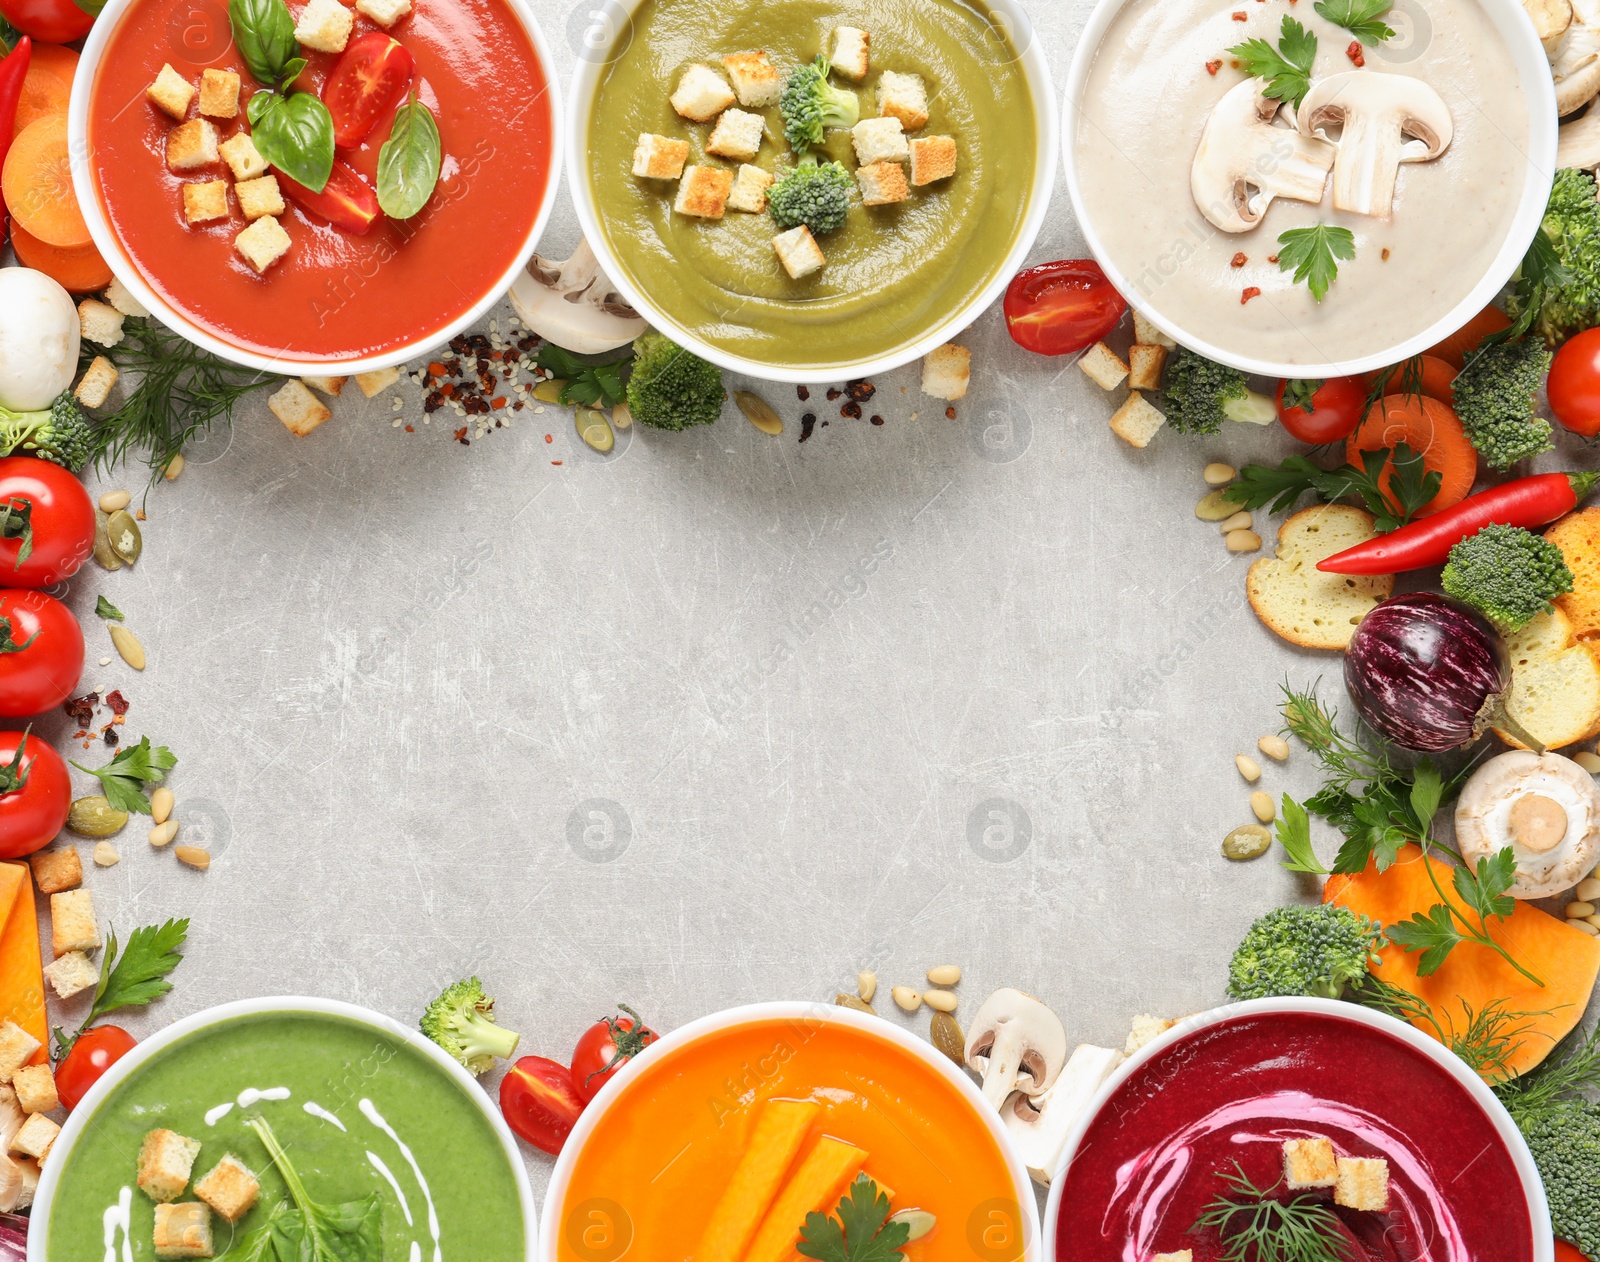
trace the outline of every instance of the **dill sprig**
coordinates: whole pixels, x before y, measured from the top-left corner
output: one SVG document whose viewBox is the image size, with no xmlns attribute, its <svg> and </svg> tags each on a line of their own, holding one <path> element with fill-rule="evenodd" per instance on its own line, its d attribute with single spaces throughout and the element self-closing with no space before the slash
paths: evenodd
<svg viewBox="0 0 1600 1262">
<path fill-rule="evenodd" d="M 1348 994 L 1353 1000 L 1413 1024 L 1424 1023 L 1438 1040 L 1493 1087 L 1509 1082 L 1517 1075 L 1510 1062 L 1528 1036 L 1550 1037 L 1537 1028 L 1541 1017 L 1548 1014 L 1514 1010 L 1505 999 L 1495 999 L 1478 1010 L 1461 998 L 1461 1020 L 1447 1010 L 1441 1015 L 1426 1001 L 1409 991 L 1370 974 Z"/>
<path fill-rule="evenodd" d="M 1520 1128 L 1526 1131 L 1530 1125 L 1555 1118 L 1576 1099 L 1586 1098 L 1584 1094 L 1600 1086 L 1600 1026 L 1586 1037 L 1580 1037 L 1558 1059 L 1554 1055 L 1538 1068 L 1520 1077 L 1496 1085 L 1495 1091 Z"/>
<path fill-rule="evenodd" d="M 1221 1262 L 1352 1262 L 1355 1256 L 1339 1220 L 1326 1201 L 1303 1194 L 1279 1200 L 1275 1195 L 1279 1184 L 1264 1190 L 1255 1186 L 1237 1162 L 1234 1174 L 1222 1173 L 1218 1176 L 1229 1186 L 1229 1192 L 1221 1194 L 1207 1204 L 1192 1230 L 1215 1229 L 1222 1245 Z"/>
</svg>

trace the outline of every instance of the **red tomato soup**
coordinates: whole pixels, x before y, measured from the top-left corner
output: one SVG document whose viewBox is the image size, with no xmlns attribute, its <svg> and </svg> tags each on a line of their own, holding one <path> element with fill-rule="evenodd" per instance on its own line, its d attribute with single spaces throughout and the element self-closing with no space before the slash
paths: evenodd
<svg viewBox="0 0 1600 1262">
<path fill-rule="evenodd" d="M 247 127 L 244 104 L 257 86 L 233 44 L 223 0 L 139 0 L 124 14 L 109 40 L 93 86 L 88 128 L 101 205 L 129 261 L 158 293 L 199 327 L 240 348 L 297 360 L 348 360 L 387 352 L 438 332 L 486 296 L 515 262 L 539 212 L 550 168 L 553 124 L 546 80 L 530 39 L 505 0 L 421 0 L 389 31 L 415 58 L 417 95 L 436 115 L 444 151 L 440 180 L 426 207 L 408 221 L 381 218 L 364 236 L 347 235 L 290 202 L 280 222 L 292 241 L 284 256 L 258 276 L 232 244 L 247 223 L 230 191 L 228 219 L 194 226 L 185 223 L 181 192 L 184 182 L 233 178 L 224 163 L 180 175 L 167 170 L 164 140 L 175 123 L 144 96 L 165 62 L 194 85 L 205 67 L 236 70 L 243 80 L 239 113 L 233 120 L 213 120 L 222 141 Z M 359 147 L 336 153 L 375 188 L 378 151 L 391 130 L 392 107 Z M 302 49 L 310 64 L 297 86 L 318 93 L 338 57 Z M 377 28 L 357 14 L 351 41 Z M 304 0 L 290 0 L 297 17 Z M 198 95 L 187 117 L 197 117 Z"/>
</svg>

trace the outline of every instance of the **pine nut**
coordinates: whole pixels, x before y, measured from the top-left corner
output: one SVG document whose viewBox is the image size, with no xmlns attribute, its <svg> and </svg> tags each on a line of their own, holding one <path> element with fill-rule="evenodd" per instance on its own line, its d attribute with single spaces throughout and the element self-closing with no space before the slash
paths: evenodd
<svg viewBox="0 0 1600 1262">
<path fill-rule="evenodd" d="M 1595 903 L 1580 900 L 1571 902 L 1564 907 L 1564 915 L 1569 919 L 1585 919 L 1596 914 L 1597 908 Z"/>
<path fill-rule="evenodd" d="M 1258 749 L 1269 758 L 1279 762 L 1287 761 L 1290 751 L 1290 747 L 1285 739 L 1277 735 L 1269 734 L 1262 737 L 1257 741 Z"/>
<path fill-rule="evenodd" d="M 1600 928 L 1586 920 L 1578 920 L 1570 922 L 1572 926 L 1587 933 L 1591 936 L 1600 936 Z"/>
<path fill-rule="evenodd" d="M 153 822 L 158 825 L 167 822 L 172 812 L 175 802 L 173 792 L 167 786 L 159 786 L 151 792 L 150 799 Z"/>
<path fill-rule="evenodd" d="M 947 1013 L 955 1013 L 958 1003 L 958 998 L 952 991 L 940 989 L 931 989 L 924 993 L 923 998 L 927 1005 L 936 1011 Z"/>
<path fill-rule="evenodd" d="M 118 490 L 103 494 L 98 501 L 100 509 L 108 515 L 125 508 L 131 501 L 131 493 L 125 490 Z"/>
<path fill-rule="evenodd" d="M 1259 535 L 1252 530 L 1246 529 L 1240 529 L 1229 532 L 1225 537 L 1225 543 L 1229 552 L 1236 553 L 1245 553 L 1257 551 L 1262 547 L 1262 541 Z"/>
<path fill-rule="evenodd" d="M 958 965 L 946 964 L 933 967 L 927 970 L 926 976 L 928 981 L 934 986 L 946 988 L 953 987 L 961 981 L 962 971 Z"/>
<path fill-rule="evenodd" d="M 1254 783 L 1260 779 L 1262 772 L 1260 765 L 1246 755 L 1236 755 L 1235 763 L 1240 775 L 1249 783 Z"/>
<path fill-rule="evenodd" d="M 613 406 L 611 413 L 611 423 L 615 429 L 626 429 L 630 427 L 633 421 L 631 411 L 625 403 L 620 402 Z"/>
<path fill-rule="evenodd" d="M 120 854 L 114 845 L 107 841 L 101 841 L 94 846 L 93 853 L 93 860 L 97 866 L 104 867 L 114 866 L 120 859 Z"/>
<path fill-rule="evenodd" d="M 1274 821 L 1276 812 L 1273 800 L 1265 791 L 1256 790 L 1250 797 L 1250 806 L 1257 819 L 1266 824 Z"/>
<path fill-rule="evenodd" d="M 1583 901 L 1594 902 L 1600 901 L 1600 879 L 1589 877 L 1580 882 L 1575 889 L 1575 896 Z"/>
<path fill-rule="evenodd" d="M 1600 754 L 1588 751 L 1581 751 L 1573 756 L 1573 761 L 1590 774 L 1600 774 Z"/>
<path fill-rule="evenodd" d="M 163 477 L 169 482 L 177 479 L 183 471 L 186 463 L 184 455 L 180 452 L 172 457 L 163 470 Z"/>
<path fill-rule="evenodd" d="M 1240 511 L 1227 518 L 1221 523 L 1219 528 L 1222 534 L 1226 535 L 1236 530 L 1250 530 L 1253 526 L 1253 517 L 1248 511 Z"/>
<path fill-rule="evenodd" d="M 1587 923 L 1600 929 L 1600 915 L 1585 918 L 1583 921 L 1575 923 Z"/>
<path fill-rule="evenodd" d="M 173 841 L 177 834 L 179 826 L 179 822 L 171 818 L 149 830 L 148 837 L 150 844 L 158 848 L 164 847 Z"/>
<path fill-rule="evenodd" d="M 1213 462 L 1206 465 L 1202 474 L 1204 480 L 1208 485 L 1216 487 L 1223 486 L 1234 480 L 1237 475 L 1237 470 L 1232 466 L 1222 462 Z"/>
<path fill-rule="evenodd" d="M 876 992 L 877 980 L 875 972 L 868 970 L 858 974 L 858 996 L 865 1002 L 870 1003 Z"/>
<path fill-rule="evenodd" d="M 202 848 L 189 846 L 177 846 L 174 851 L 176 858 L 181 862 L 193 868 L 203 871 L 208 869 L 211 857 L 208 851 Z"/>
<path fill-rule="evenodd" d="M 891 989 L 891 995 L 895 1004 L 905 1012 L 910 1013 L 917 1011 L 922 1006 L 922 996 L 915 990 L 906 986 L 896 986 Z"/>
<path fill-rule="evenodd" d="M 146 654 L 141 644 L 131 631 L 122 626 L 113 624 L 108 629 L 114 646 L 121 657 L 133 669 L 142 671 L 147 664 Z"/>
</svg>

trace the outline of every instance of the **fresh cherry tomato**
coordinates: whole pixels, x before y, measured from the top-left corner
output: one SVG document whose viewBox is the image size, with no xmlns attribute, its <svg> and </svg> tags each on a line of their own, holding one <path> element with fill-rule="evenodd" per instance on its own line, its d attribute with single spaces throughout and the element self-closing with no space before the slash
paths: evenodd
<svg viewBox="0 0 1600 1262">
<path fill-rule="evenodd" d="M 1556 353 L 1547 382 L 1549 404 L 1557 420 L 1570 431 L 1590 438 L 1600 434 L 1600 327 L 1582 332 L 1569 339 Z"/>
<path fill-rule="evenodd" d="M 342 161 L 335 158 L 328 182 L 321 193 L 316 193 L 276 170 L 275 174 L 283 192 L 303 208 L 340 229 L 354 235 L 365 234 L 381 214 L 376 195 L 355 170 Z"/>
<path fill-rule="evenodd" d="M 387 113 L 398 105 L 411 83 L 415 68 L 414 58 L 404 46 L 384 32 L 371 32 L 351 42 L 322 86 L 321 98 L 332 116 L 336 147 L 350 148 L 360 144 Z"/>
<path fill-rule="evenodd" d="M 1008 286 L 1002 306 L 1011 338 L 1025 350 L 1052 356 L 1078 353 L 1105 337 L 1122 318 L 1128 306 L 1094 260 L 1063 260 L 1035 266 L 1018 273 Z"/>
<path fill-rule="evenodd" d="M 1355 430 L 1361 421 L 1366 408 L 1367 389 L 1361 377 L 1348 376 L 1324 380 L 1311 395 L 1310 407 L 1292 404 L 1285 406 L 1286 381 L 1279 381 L 1276 393 L 1278 416 L 1285 430 L 1299 441 L 1316 445 L 1342 440 Z"/>
<path fill-rule="evenodd" d="M 69 697 L 81 678 L 85 652 L 82 630 L 67 606 L 42 592 L 30 590 L 0 590 L 0 717 L 26 717 L 52 710 Z"/>
<path fill-rule="evenodd" d="M 645 1026 L 635 1011 L 626 1005 L 617 1004 L 624 1016 L 603 1018 L 585 1031 L 578 1041 L 572 1058 L 571 1075 L 573 1086 L 585 1102 L 590 1101 L 624 1064 L 658 1038 L 657 1033 Z"/>
<path fill-rule="evenodd" d="M 88 33 L 95 19 L 73 0 L 0 0 L 0 13 L 20 32 L 39 42 L 55 44 L 66 44 L 78 40 Z"/>
<path fill-rule="evenodd" d="M 540 1056 L 527 1056 L 517 1060 L 502 1080 L 499 1094 L 502 1112 L 510 1128 L 524 1140 L 553 1155 L 558 1154 L 586 1104 L 574 1087 L 571 1070 L 555 1061 Z"/>
<path fill-rule="evenodd" d="M 11 587 L 38 588 L 51 586 L 74 574 L 92 553 L 96 513 L 86 489 L 74 474 L 46 460 L 30 457 L 0 457 L 0 584 Z M 25 545 L 29 555 L 19 561 Z"/>
<path fill-rule="evenodd" d="M 136 1040 L 125 1030 L 112 1024 L 95 1027 L 78 1036 L 71 1049 L 56 1069 L 56 1089 L 61 1102 L 69 1111 L 75 1108 L 94 1084 L 109 1068 L 137 1045 Z"/>
<path fill-rule="evenodd" d="M 65 824 L 71 801 L 70 778 L 63 758 L 38 735 L 30 732 L 0 731 L 0 859 L 22 858 L 39 850 L 55 838 Z"/>
</svg>

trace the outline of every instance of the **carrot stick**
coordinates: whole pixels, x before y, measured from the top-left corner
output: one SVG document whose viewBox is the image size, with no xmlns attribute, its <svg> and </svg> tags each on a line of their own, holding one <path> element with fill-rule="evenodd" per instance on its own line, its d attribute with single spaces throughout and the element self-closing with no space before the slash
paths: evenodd
<svg viewBox="0 0 1600 1262">
<path fill-rule="evenodd" d="M 745 1257 L 744 1262 L 784 1262 L 793 1256 L 806 1215 L 812 1212 L 828 1212 L 834 1208 L 846 1184 L 861 1168 L 869 1156 L 865 1150 L 824 1135 L 801 1163 L 774 1203 Z"/>
<path fill-rule="evenodd" d="M 716 1206 L 693 1256 L 696 1262 L 739 1262 L 813 1122 L 822 1110 L 816 1102 L 774 1099 L 764 1105 L 743 1155 Z"/>
</svg>

